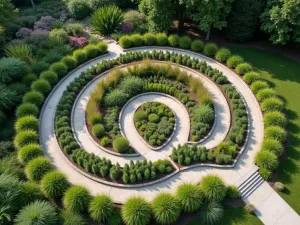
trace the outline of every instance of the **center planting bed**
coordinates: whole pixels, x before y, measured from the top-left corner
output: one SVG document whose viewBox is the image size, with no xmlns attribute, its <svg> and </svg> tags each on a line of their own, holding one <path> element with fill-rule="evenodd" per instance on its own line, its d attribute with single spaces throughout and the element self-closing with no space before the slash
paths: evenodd
<svg viewBox="0 0 300 225">
<path fill-rule="evenodd" d="M 140 106 L 134 115 L 134 119 L 135 125 L 139 132 L 142 137 L 154 147 L 161 146 L 169 139 L 174 131 L 175 116 L 173 112 L 170 108 L 163 104 L 158 102 L 148 102 Z"/>
</svg>

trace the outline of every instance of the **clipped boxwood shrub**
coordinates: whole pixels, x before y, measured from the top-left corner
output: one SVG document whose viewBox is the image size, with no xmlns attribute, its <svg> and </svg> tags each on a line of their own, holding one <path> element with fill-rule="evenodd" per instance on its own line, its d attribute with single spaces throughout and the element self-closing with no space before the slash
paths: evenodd
<svg viewBox="0 0 300 225">
<path fill-rule="evenodd" d="M 87 55 L 84 50 L 80 49 L 78 50 L 77 50 L 73 52 L 73 56 L 75 59 L 76 61 L 77 59 L 78 64 L 82 64 L 87 61 L 88 58 Z"/>
<path fill-rule="evenodd" d="M 94 45 L 88 44 L 90 45 L 85 46 L 84 49 L 85 53 L 86 53 L 88 58 L 90 59 L 94 58 L 98 56 L 99 52 L 98 48 Z"/>
<path fill-rule="evenodd" d="M 34 81 L 31 86 L 31 88 L 34 92 L 35 91 L 42 93 L 43 95 L 47 95 L 50 91 L 51 90 L 51 86 L 49 82 L 47 80 L 43 79 L 39 79 L 35 81 Z"/>
<path fill-rule="evenodd" d="M 265 81 L 256 81 L 252 83 L 250 88 L 252 89 L 250 90 L 254 91 L 252 92 L 256 94 L 259 90 L 265 89 L 269 87 L 268 83 Z"/>
<path fill-rule="evenodd" d="M 254 71 L 250 72 L 249 72 L 244 75 L 243 78 L 246 83 L 250 85 L 254 82 L 260 79 L 259 74 L 256 72 L 252 72 Z"/>
<path fill-rule="evenodd" d="M 266 128 L 265 127 L 264 133 L 264 137 L 267 139 L 275 139 L 281 142 L 284 142 L 286 139 L 287 135 L 286 131 L 282 128 L 278 126 L 270 126 Z"/>
<path fill-rule="evenodd" d="M 123 137 L 118 137 L 114 140 L 113 145 L 114 149 L 118 152 L 120 153 L 124 153 L 124 152 L 128 151 L 129 147 L 129 143 L 127 139 Z"/>
<path fill-rule="evenodd" d="M 72 17 L 78 20 L 81 20 L 85 18 L 90 15 L 91 10 L 89 5 L 88 1 L 74 0 L 69 0 L 67 6 L 68 10 Z"/>
<path fill-rule="evenodd" d="M 101 146 L 105 147 L 109 145 L 111 142 L 109 138 L 107 137 L 103 137 L 100 142 Z"/>
<path fill-rule="evenodd" d="M 25 130 L 32 130 L 36 131 L 38 130 L 39 122 L 37 118 L 31 115 L 27 116 L 25 116 L 18 119 L 15 124 L 15 130 L 18 132 Z"/>
<path fill-rule="evenodd" d="M 147 46 L 155 45 L 156 43 L 156 38 L 154 34 L 150 33 L 147 33 L 143 35 L 144 44 Z"/>
<path fill-rule="evenodd" d="M 144 120 L 146 120 L 147 122 L 148 116 L 147 118 L 147 113 L 144 111 L 138 111 L 134 114 L 134 118 L 135 122 L 140 122 Z"/>
<path fill-rule="evenodd" d="M 208 175 L 204 177 L 203 177 L 200 183 L 200 186 L 203 193 L 205 197 L 206 198 L 211 201 L 221 201 L 225 198 L 226 194 L 226 187 L 223 180 L 218 176 L 214 175 Z"/>
<path fill-rule="evenodd" d="M 166 34 L 164 33 L 160 33 L 156 35 L 156 41 L 157 45 L 162 46 L 166 46 L 168 43 L 168 38 Z"/>
<path fill-rule="evenodd" d="M 23 96 L 23 103 L 27 103 L 35 105 L 38 107 L 42 106 L 42 105 L 44 102 L 44 97 L 42 93 L 37 91 L 31 91 L 27 93 Z"/>
<path fill-rule="evenodd" d="M 67 189 L 67 190 L 64 195 L 63 200 L 63 204 L 66 209 L 75 212 L 82 212 L 86 211 L 88 205 L 89 205 L 91 198 L 91 196 L 87 188 L 84 187 L 79 185 L 74 185 Z"/>
<path fill-rule="evenodd" d="M 160 193 L 153 199 L 152 203 L 152 207 L 154 215 L 155 220 L 160 224 L 169 224 L 173 223 L 179 218 L 181 210 L 179 201 L 169 193 Z"/>
<path fill-rule="evenodd" d="M 132 45 L 132 46 L 136 47 L 141 46 L 144 44 L 144 41 L 141 35 L 137 34 L 134 34 L 130 36 L 131 41 Z"/>
<path fill-rule="evenodd" d="M 64 63 L 60 62 L 55 62 L 57 63 L 54 63 L 50 66 L 50 70 L 57 74 L 58 77 L 61 78 L 65 76 L 68 72 L 68 68 Z"/>
<path fill-rule="evenodd" d="M 184 36 L 180 38 L 179 43 L 179 47 L 183 49 L 190 49 L 192 41 L 191 38 L 188 37 L 188 36 Z"/>
<path fill-rule="evenodd" d="M 29 144 L 20 148 L 18 152 L 18 159 L 22 164 L 26 164 L 33 159 L 38 157 L 43 156 L 43 151 L 40 145 L 38 144 Z"/>
<path fill-rule="evenodd" d="M 89 213 L 92 219 L 96 221 L 103 222 L 107 221 L 108 218 L 113 215 L 114 206 L 113 202 L 110 196 L 106 195 L 102 194 L 104 195 L 96 195 L 92 200 L 90 203 L 89 208 Z"/>
<path fill-rule="evenodd" d="M 191 50 L 197 52 L 202 52 L 204 48 L 204 43 L 200 40 L 194 40 L 191 45 Z"/>
<path fill-rule="evenodd" d="M 206 56 L 213 57 L 216 55 L 218 49 L 216 44 L 212 43 L 207 43 L 204 48 L 204 53 Z"/>
<path fill-rule="evenodd" d="M 122 208 L 121 210 L 122 218 L 126 225 L 146 225 L 150 223 L 152 215 L 152 210 L 150 205 L 146 200 L 141 197 L 130 197 L 125 203 Z"/>
<path fill-rule="evenodd" d="M 99 138 L 100 138 L 104 135 L 105 131 L 104 126 L 101 124 L 97 124 L 92 127 L 92 131 L 93 135 Z"/>
<path fill-rule="evenodd" d="M 265 113 L 264 118 L 264 123 L 266 127 L 273 126 L 285 127 L 287 120 L 286 122 L 286 118 L 284 114 L 280 112 L 274 111 L 273 112 L 269 112 Z"/>
<path fill-rule="evenodd" d="M 278 156 L 280 156 L 283 152 L 283 147 L 279 141 L 275 139 L 265 139 L 262 144 L 261 150 L 262 149 L 264 151 L 269 151 L 273 153 Z"/>
<path fill-rule="evenodd" d="M 29 179 L 33 181 L 40 181 L 44 175 L 53 170 L 53 167 L 51 163 L 47 158 L 43 157 L 38 157 L 28 162 L 28 163 L 25 169 L 25 173 L 28 179 Z"/>
<path fill-rule="evenodd" d="M 232 56 L 228 59 L 226 63 L 229 68 L 230 66 L 230 68 L 234 69 L 240 64 L 244 62 L 244 60 L 241 56 L 235 55 L 233 56 Z"/>
<path fill-rule="evenodd" d="M 281 100 L 277 98 L 271 97 L 266 99 L 262 102 L 261 107 L 262 111 L 266 112 L 275 111 L 282 111 L 284 108 L 284 104 Z"/>
<path fill-rule="evenodd" d="M 174 47 L 178 47 L 179 45 L 180 37 L 177 35 L 173 35 L 175 34 L 171 35 L 168 37 L 168 42 L 170 46 Z"/>
<path fill-rule="evenodd" d="M 78 62 L 77 61 L 74 57 L 70 56 L 66 56 L 62 58 L 61 62 L 66 65 L 69 71 L 75 68 L 76 68 Z"/>
<path fill-rule="evenodd" d="M 242 63 L 238 65 L 235 69 L 235 70 L 239 75 L 243 75 L 253 70 L 252 65 L 251 65 L 248 63 Z"/>
<path fill-rule="evenodd" d="M 215 59 L 220 62 L 223 63 L 227 61 L 231 55 L 231 53 L 229 49 L 226 48 L 222 48 L 218 50 L 215 56 Z"/>
<path fill-rule="evenodd" d="M 39 111 L 36 105 L 35 105 L 28 103 L 23 103 L 25 104 L 21 104 L 16 110 L 16 117 L 19 118 L 24 116 L 28 116 L 31 115 L 37 117 L 39 113 Z"/>
<path fill-rule="evenodd" d="M 124 35 L 126 36 L 122 36 L 119 40 L 119 45 L 120 43 L 121 47 L 125 49 L 129 48 L 133 46 L 132 40 L 128 35 Z"/>
<path fill-rule="evenodd" d="M 262 89 L 257 92 L 256 96 L 259 101 L 263 101 L 267 99 L 267 98 L 271 98 L 276 97 L 276 93 L 273 89 L 269 88 L 264 88 L 266 89 Z"/>
<path fill-rule="evenodd" d="M 100 42 L 96 44 L 96 46 L 98 49 L 100 55 L 106 53 L 107 53 L 107 51 L 108 47 L 106 43 L 102 42 Z"/>
<path fill-rule="evenodd" d="M 44 176 L 41 181 L 41 189 L 45 195 L 46 197 L 53 198 L 57 198 L 63 196 L 63 195 L 69 186 L 68 180 L 64 174 L 58 171 L 51 171 Z"/>
<path fill-rule="evenodd" d="M 255 163 L 260 167 L 268 170 L 271 171 L 275 170 L 277 168 L 278 164 L 277 156 L 273 153 L 268 151 L 261 151 L 257 153 L 255 157 Z"/>
<path fill-rule="evenodd" d="M 184 212 L 189 213 L 197 211 L 202 205 L 204 200 L 203 195 L 199 186 L 195 184 L 186 183 L 178 186 L 175 196 L 179 201 Z"/>
<path fill-rule="evenodd" d="M 160 121 L 160 117 L 156 114 L 153 113 L 148 116 L 148 120 L 153 123 L 158 123 Z"/>
<path fill-rule="evenodd" d="M 47 71 L 43 72 L 40 76 L 40 78 L 44 79 L 48 81 L 50 85 L 52 85 L 56 84 L 56 83 L 58 79 L 58 77 L 56 73 L 52 71 Z"/>
</svg>

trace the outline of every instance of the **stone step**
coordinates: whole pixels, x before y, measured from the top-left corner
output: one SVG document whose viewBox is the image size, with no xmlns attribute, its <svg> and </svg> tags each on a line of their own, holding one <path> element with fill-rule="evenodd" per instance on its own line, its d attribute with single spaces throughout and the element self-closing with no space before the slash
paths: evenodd
<svg viewBox="0 0 300 225">
<path fill-rule="evenodd" d="M 253 180 L 257 179 L 257 178 L 259 174 L 258 175 L 257 171 L 256 171 L 250 175 L 246 180 L 243 180 L 245 181 L 238 186 L 238 187 L 240 191 L 242 190 L 250 184 L 252 184 L 250 183 L 254 181 Z"/>
<path fill-rule="evenodd" d="M 258 178 L 249 185 L 241 192 L 241 196 L 244 198 L 246 198 L 250 195 L 264 182 L 263 178 L 259 175 L 258 174 Z"/>
</svg>

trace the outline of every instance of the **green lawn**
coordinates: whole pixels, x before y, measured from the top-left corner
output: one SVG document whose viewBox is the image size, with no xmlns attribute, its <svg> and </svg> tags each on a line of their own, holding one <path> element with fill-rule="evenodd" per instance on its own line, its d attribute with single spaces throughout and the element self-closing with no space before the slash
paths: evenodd
<svg viewBox="0 0 300 225">
<path fill-rule="evenodd" d="M 220 224 L 225 225 L 259 225 L 263 224 L 256 216 L 248 213 L 244 211 L 243 207 L 234 207 L 226 206 L 224 210 L 224 217 L 221 222 Z M 187 225 L 205 225 L 201 223 L 200 223 L 196 220 L 192 222 Z"/>
<path fill-rule="evenodd" d="M 263 73 L 263 77 L 273 83 L 277 92 L 286 102 L 286 112 L 289 119 L 288 127 L 287 127 L 289 134 L 289 142 L 286 151 L 286 157 L 279 169 L 278 180 L 285 184 L 286 188 L 285 192 L 280 194 L 297 213 L 300 214 L 300 146 L 300 63 L 289 59 L 266 51 L 248 48 L 232 47 L 232 52 L 243 56 L 246 61 L 249 62 L 258 69 L 263 70 L 268 72 Z"/>
</svg>

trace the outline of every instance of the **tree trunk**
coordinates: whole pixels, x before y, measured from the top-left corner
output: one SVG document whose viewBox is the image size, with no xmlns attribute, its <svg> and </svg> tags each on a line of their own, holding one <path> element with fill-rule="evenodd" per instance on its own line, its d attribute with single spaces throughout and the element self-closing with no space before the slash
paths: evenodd
<svg viewBox="0 0 300 225">
<path fill-rule="evenodd" d="M 35 8 L 34 0 L 30 0 L 33 8 Z"/>
<path fill-rule="evenodd" d="M 210 27 L 207 32 L 206 39 L 207 42 L 210 38 L 210 35 L 211 29 Z"/>
<path fill-rule="evenodd" d="M 184 30 L 184 15 L 185 13 L 183 9 L 180 9 L 179 12 L 179 16 L 178 20 L 179 24 L 178 25 L 179 33 L 182 34 Z"/>
</svg>

